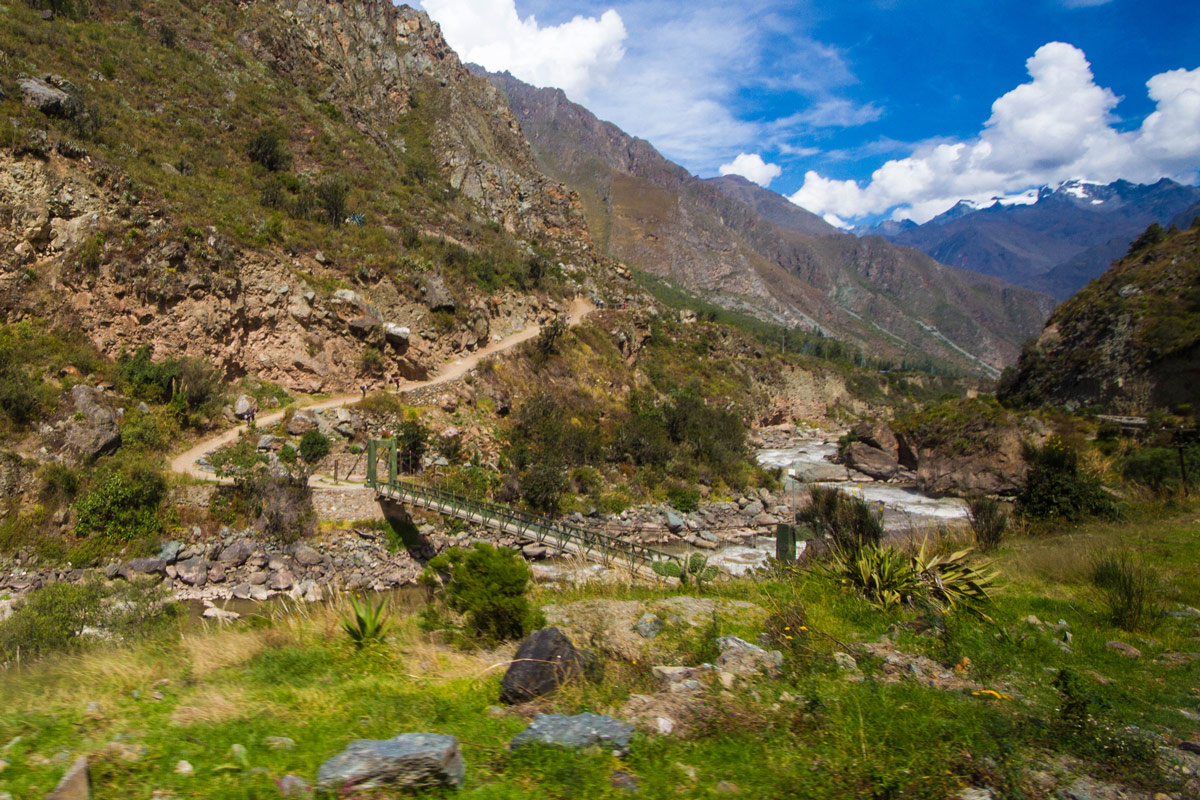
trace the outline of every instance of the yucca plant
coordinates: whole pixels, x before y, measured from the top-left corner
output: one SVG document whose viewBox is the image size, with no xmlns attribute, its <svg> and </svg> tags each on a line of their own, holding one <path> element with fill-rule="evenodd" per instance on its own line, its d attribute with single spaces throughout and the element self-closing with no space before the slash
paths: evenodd
<svg viewBox="0 0 1200 800">
<path fill-rule="evenodd" d="M 389 624 L 383 613 L 386 600 L 382 599 L 374 605 L 365 598 L 360 599 L 351 595 L 349 599 L 352 613 L 341 616 L 340 625 L 359 650 L 368 644 L 381 640 Z"/>
</svg>

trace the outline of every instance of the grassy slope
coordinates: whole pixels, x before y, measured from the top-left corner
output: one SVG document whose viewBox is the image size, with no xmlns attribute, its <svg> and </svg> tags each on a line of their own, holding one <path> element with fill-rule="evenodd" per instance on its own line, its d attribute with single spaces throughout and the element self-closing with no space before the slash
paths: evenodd
<svg viewBox="0 0 1200 800">
<path fill-rule="evenodd" d="M 1112 546 L 1133 547 L 1154 567 L 1168 604 L 1200 605 L 1200 509 L 1193 505 L 1127 524 L 1091 524 L 1043 538 L 1015 540 L 996 556 L 1008 584 L 993 608 L 996 625 L 957 619 L 944 638 L 891 629 L 901 651 L 926 652 L 950 665 L 969 656 L 972 679 L 1015 699 L 931 691 L 909 683 L 848 682 L 832 667 L 830 638 L 816 635 L 804 642 L 788 678 L 740 688 L 731 699 L 714 690 L 708 696 L 712 719 L 691 741 L 638 737 L 628 758 L 603 754 L 505 753 L 504 743 L 524 725 L 519 718 L 488 714 L 510 649 L 466 654 L 432 645 L 407 616 L 387 644 L 360 654 L 348 646 L 331 609 L 311 609 L 240 622 L 232 630 L 193 626 L 177 637 L 61 657 L 0 674 L 0 741 L 22 738 L 3 755 L 12 765 L 0 775 L 0 789 L 24 798 L 48 791 L 75 752 L 92 753 L 95 798 L 148 797 L 158 788 L 179 797 L 264 798 L 277 796 L 270 779 L 290 771 L 312 778 L 321 762 L 356 737 L 386 737 L 408 729 L 453 733 L 466 742 L 467 782 L 459 796 L 487 798 L 616 796 L 608 778 L 614 768 L 639 776 L 644 797 L 715 797 L 717 781 L 733 781 L 748 796 L 836 798 L 852 796 L 942 798 L 964 785 L 1009 786 L 1007 796 L 1046 797 L 1018 776 L 1062 745 L 1040 725 L 1054 718 L 1059 699 L 1051 686 L 1054 668 L 1071 667 L 1111 706 L 1102 716 L 1109 722 L 1194 738 L 1196 726 L 1176 710 L 1196 708 L 1200 662 L 1180 663 L 1163 655 L 1196 650 L 1196 620 L 1167 618 L 1149 633 L 1133 635 L 1110 628 L 1085 579 L 1090 552 Z M 800 601 L 808 608 L 808 626 L 842 641 L 875 638 L 913 613 L 883 614 L 811 575 L 793 581 L 733 582 L 713 587 L 714 593 L 758 602 L 772 610 Z M 572 686 L 546 703 L 547 712 L 612 711 L 631 693 L 654 691 L 647 664 L 609 661 L 601 685 Z M 649 599 L 668 590 L 593 588 L 540 591 L 539 602 L 560 602 L 596 594 Z M 1073 653 L 1066 653 L 1021 619 L 1030 614 L 1071 623 Z M 670 639 L 664 647 L 698 658 L 698 635 Z M 1105 648 L 1112 638 L 1132 642 L 1145 654 L 1134 661 Z M 295 738 L 294 750 L 272 750 L 263 743 L 269 735 Z M 125 761 L 108 741 L 146 750 L 138 761 Z M 758 631 L 724 619 L 721 631 L 752 638 Z M 229 752 L 235 742 L 248 747 L 248 764 L 238 764 Z M 172 772 L 181 758 L 195 766 L 193 777 Z M 91 700 L 100 703 L 104 716 L 90 716 L 84 708 Z M 806 700 L 776 704 L 784 691 Z M 859 658 L 868 676 L 880 666 Z M 694 783 L 682 765 L 696 768 Z"/>
</svg>

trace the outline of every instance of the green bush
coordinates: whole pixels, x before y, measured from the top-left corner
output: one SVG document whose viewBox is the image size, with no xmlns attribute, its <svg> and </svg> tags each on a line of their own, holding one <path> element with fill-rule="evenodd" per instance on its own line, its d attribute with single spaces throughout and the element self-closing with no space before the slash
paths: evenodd
<svg viewBox="0 0 1200 800">
<path fill-rule="evenodd" d="M 677 510 L 684 512 L 690 512 L 695 511 L 699 508 L 700 492 L 698 488 L 677 484 L 668 488 L 667 493 L 670 504 Z"/>
<path fill-rule="evenodd" d="M 467 631 L 475 636 L 490 641 L 499 641 L 521 637 L 545 624 L 541 613 L 531 606 L 526 594 L 532 575 L 530 568 L 517 552 L 480 542 L 469 549 L 457 547 L 451 548 L 428 562 L 421 578 L 427 585 L 441 587 L 440 597 L 449 608 L 463 615 Z"/>
<path fill-rule="evenodd" d="M 162 534 L 163 524 L 158 511 L 167 494 L 167 484 L 162 474 L 155 468 L 142 464 L 128 464 L 109 468 L 101 472 L 87 491 L 76 503 L 77 520 L 76 533 L 82 536 L 100 536 L 114 542 L 126 542 L 156 538 Z"/>
<path fill-rule="evenodd" d="M 1117 627 L 1130 631 L 1140 630 L 1151 626 L 1157 621 L 1158 609 L 1154 596 L 1154 577 L 1152 572 L 1128 552 L 1109 552 L 1097 556 L 1092 563 L 1091 582 L 1101 593 L 1107 609 L 1110 622 Z"/>
<path fill-rule="evenodd" d="M 1165 493 L 1179 489 L 1183 484 L 1180 466 L 1180 452 L 1173 448 L 1141 448 L 1130 453 L 1120 461 L 1118 467 L 1123 478 L 1128 482 L 1145 486 L 1157 492 Z M 1183 460 L 1188 479 L 1188 486 L 1195 484 L 1200 476 L 1200 446 L 1194 444 L 1183 449 Z"/>
<path fill-rule="evenodd" d="M 284 143 L 284 136 L 282 131 L 276 128 L 268 127 L 257 132 L 247 144 L 247 154 L 251 161 L 260 165 L 271 172 L 279 172 L 285 170 L 290 166 L 291 158 Z"/>
<path fill-rule="evenodd" d="M 318 462 L 329 454 L 331 445 L 328 437 L 315 428 L 304 433 L 299 444 L 299 454 L 301 459 L 310 464 Z"/>
<path fill-rule="evenodd" d="M 1016 509 L 1021 516 L 1031 519 L 1056 519 L 1076 521 L 1093 516 L 1113 518 L 1119 515 L 1119 506 L 1105 491 L 1099 479 L 1080 468 L 1078 453 L 1058 436 L 1051 436 L 1043 447 L 1030 446 L 1026 448 L 1025 457 L 1029 466 L 1025 485 L 1018 495 Z"/>
<path fill-rule="evenodd" d="M 568 482 L 564 471 L 559 465 L 552 463 L 542 463 L 532 467 L 521 477 L 520 484 L 521 497 L 530 508 L 546 514 L 558 513 L 562 494 L 567 490 Z"/>
<path fill-rule="evenodd" d="M 285 544 L 296 542 L 315 531 L 317 518 L 312 502 L 312 493 L 308 483 L 308 474 L 302 470 L 299 474 L 274 474 L 266 470 L 260 469 L 242 483 L 238 490 L 244 493 L 246 504 L 255 518 L 255 525 L 266 535 Z"/>
<path fill-rule="evenodd" d="M 403 471 L 411 473 L 417 471 L 427 450 L 430 433 L 427 427 L 417 419 L 405 419 L 400 425 L 396 435 L 398 454 L 398 468 Z"/>
<path fill-rule="evenodd" d="M 798 511 L 796 517 L 799 522 L 810 526 L 818 536 L 830 536 L 833 540 L 835 549 L 852 553 L 866 546 L 877 546 L 882 539 L 884 532 L 882 512 L 869 504 L 862 498 L 845 493 L 835 488 L 813 485 L 809 489 L 811 501 L 807 507 Z"/>
<path fill-rule="evenodd" d="M 1009 510 L 996 499 L 985 496 L 977 496 L 968 500 L 968 521 L 973 532 L 978 548 L 983 551 L 992 550 L 999 546 L 1010 520 Z"/>
<path fill-rule="evenodd" d="M 329 177 L 321 180 L 315 187 L 315 196 L 324 221 L 335 227 L 340 226 L 347 215 L 347 199 L 349 188 L 345 181 L 336 177 Z"/>
</svg>

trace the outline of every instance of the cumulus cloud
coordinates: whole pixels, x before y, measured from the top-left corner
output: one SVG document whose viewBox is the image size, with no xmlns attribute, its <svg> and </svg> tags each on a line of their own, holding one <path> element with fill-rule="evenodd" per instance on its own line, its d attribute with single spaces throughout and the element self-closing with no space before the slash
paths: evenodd
<svg viewBox="0 0 1200 800">
<path fill-rule="evenodd" d="M 768 186 L 774 178 L 779 177 L 782 173 L 782 169 L 779 165 L 765 162 L 759 153 L 748 153 L 742 152 L 732 162 L 720 165 L 718 169 L 719 174 L 723 176 L 732 174 L 739 175 L 764 188 Z"/>
<path fill-rule="evenodd" d="M 624 44 L 627 34 L 623 20 L 615 10 L 609 9 L 598 17 L 577 16 L 559 25 L 542 26 L 532 14 L 523 19 L 518 15 L 514 0 L 422 0 L 422 6 L 441 26 L 448 41 L 464 61 L 476 63 L 492 71 L 508 71 L 518 78 L 537 86 L 556 86 L 578 99 L 584 99 L 593 88 L 603 82 L 624 56 Z"/>
<path fill-rule="evenodd" d="M 868 184 L 832 179 L 808 171 L 803 186 L 789 199 L 813 212 L 849 220 L 891 211 L 892 218 L 910 218 L 921 223 L 964 199 L 979 202 L 1028 187 L 1078 177 L 1107 182 L 1119 178 L 1150 181 L 1167 174 L 1191 181 L 1200 162 L 1200 70 L 1179 69 L 1153 76 L 1146 84 L 1157 109 L 1135 131 L 1121 132 L 1114 127 L 1113 111 L 1119 100 L 1111 91 L 1096 84 L 1084 52 L 1071 45 L 1054 41 L 1039 48 L 1026 64 L 1031 79 L 996 100 L 979 136 L 967 142 L 939 142 L 922 145 L 906 158 L 890 160 L 873 173 Z"/>
</svg>

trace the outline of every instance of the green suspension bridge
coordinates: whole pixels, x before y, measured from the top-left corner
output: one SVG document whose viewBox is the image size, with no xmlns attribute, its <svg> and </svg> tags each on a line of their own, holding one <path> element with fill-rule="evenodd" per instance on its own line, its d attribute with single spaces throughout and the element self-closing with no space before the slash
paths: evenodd
<svg viewBox="0 0 1200 800">
<path fill-rule="evenodd" d="M 621 563 L 639 574 L 652 575 L 654 562 L 678 560 L 676 556 L 644 545 L 624 541 L 609 534 L 566 522 L 523 512 L 504 505 L 469 497 L 403 480 L 399 477 L 397 445 L 395 439 L 369 440 L 367 452 L 367 486 L 375 489 L 378 498 L 421 508 L 483 526 L 496 531 L 522 537 L 562 552 L 577 555 L 607 565 Z M 387 471 L 381 476 L 381 466 Z"/>
</svg>

